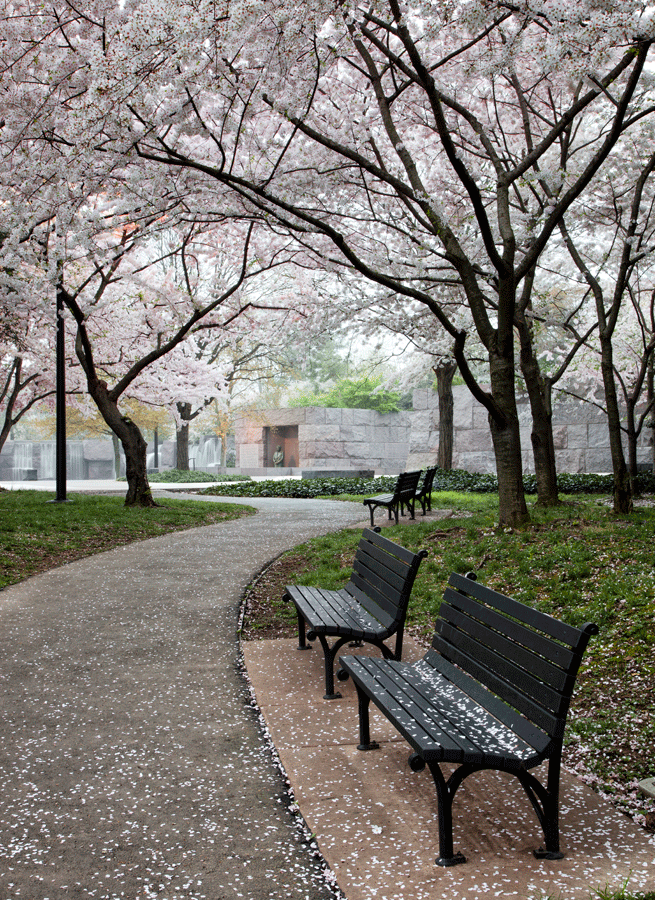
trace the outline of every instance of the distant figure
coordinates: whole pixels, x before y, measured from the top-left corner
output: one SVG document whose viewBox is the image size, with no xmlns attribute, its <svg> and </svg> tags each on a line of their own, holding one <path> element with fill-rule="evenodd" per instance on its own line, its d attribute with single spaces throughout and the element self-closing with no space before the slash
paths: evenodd
<svg viewBox="0 0 655 900">
<path fill-rule="evenodd" d="M 283 453 L 281 445 L 278 445 L 273 457 L 274 467 L 281 467 L 283 463 L 284 457 L 284 453 Z"/>
</svg>

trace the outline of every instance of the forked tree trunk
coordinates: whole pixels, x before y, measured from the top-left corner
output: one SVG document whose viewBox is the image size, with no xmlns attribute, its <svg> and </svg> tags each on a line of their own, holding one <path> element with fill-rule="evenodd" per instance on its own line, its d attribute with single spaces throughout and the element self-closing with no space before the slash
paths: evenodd
<svg viewBox="0 0 655 900">
<path fill-rule="evenodd" d="M 439 364 L 434 370 L 436 376 L 439 404 L 439 442 L 437 463 L 440 468 L 446 470 L 452 470 L 454 427 L 454 404 L 452 386 L 453 379 L 457 369 L 457 365 L 452 359 Z"/>
</svg>

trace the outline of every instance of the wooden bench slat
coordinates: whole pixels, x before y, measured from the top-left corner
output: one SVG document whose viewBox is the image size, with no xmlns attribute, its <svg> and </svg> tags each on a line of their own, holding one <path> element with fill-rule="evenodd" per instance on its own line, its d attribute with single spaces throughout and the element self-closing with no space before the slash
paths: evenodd
<svg viewBox="0 0 655 900">
<path fill-rule="evenodd" d="M 495 651 L 499 656 L 520 666 L 536 679 L 560 692 L 565 689 L 568 677 L 567 673 L 547 660 L 530 652 L 525 647 L 496 630 L 492 631 L 483 623 L 444 602 L 441 607 L 439 616 L 445 620 L 440 629 L 441 638 L 451 640 L 446 629 L 446 623 L 459 633 L 468 634 L 473 639 Z"/>
<path fill-rule="evenodd" d="M 481 621 L 496 631 L 506 634 L 529 650 L 543 657 L 561 669 L 566 670 L 571 666 L 575 653 L 572 649 L 514 620 L 510 620 L 495 609 L 483 605 L 478 601 L 463 594 L 459 591 L 447 587 L 444 593 L 444 602 L 468 615 Z"/>
<path fill-rule="evenodd" d="M 532 698 L 542 707 L 557 714 L 561 711 L 562 692 L 567 686 L 567 677 L 565 673 L 559 673 L 561 683 L 559 688 L 543 681 L 528 669 L 516 664 L 510 654 L 498 653 L 500 642 L 498 634 L 492 634 L 493 645 L 486 644 L 461 630 L 455 628 L 449 623 L 438 619 L 437 626 L 440 640 L 435 637 L 433 646 L 446 657 L 450 657 L 449 648 L 455 645 L 458 650 L 477 662 L 493 676 L 508 684 L 520 687 L 521 692 Z M 535 667 L 540 664 L 540 660 L 535 660 Z M 530 663 L 524 659 L 525 664 Z"/>
<path fill-rule="evenodd" d="M 449 645 L 447 658 L 454 664 L 463 668 L 471 675 L 483 684 L 491 691 L 507 703 L 512 705 L 533 722 L 550 734 L 554 734 L 560 720 L 558 715 L 525 695 L 519 688 L 514 686 L 492 673 L 481 664 L 478 659 L 469 655 L 464 652 Z"/>
<path fill-rule="evenodd" d="M 495 606 L 505 614 L 548 634 L 572 648 L 576 648 L 580 641 L 580 630 L 533 608 L 493 590 L 478 582 L 457 574 L 452 574 L 448 582 L 458 589 L 489 605 Z"/>
<path fill-rule="evenodd" d="M 382 559 L 386 558 L 385 554 L 389 554 L 392 559 L 396 558 L 410 567 L 416 564 L 416 554 L 403 546 L 391 541 L 387 538 L 375 531 L 366 528 L 366 541 L 360 541 L 360 545 L 366 543 L 365 551 L 372 554 L 376 551 L 372 548 L 377 548 L 383 551 Z M 387 564 L 391 565 L 391 560 L 387 560 Z"/>
<path fill-rule="evenodd" d="M 552 744 L 552 737 L 551 733 L 532 722 L 491 692 L 472 676 L 437 653 L 433 650 L 428 650 L 423 659 L 438 672 L 445 677 L 482 706 L 488 709 L 493 716 L 517 734 L 525 743 L 534 748 L 537 753 L 544 754 Z"/>
<path fill-rule="evenodd" d="M 348 589 L 354 598 L 373 616 L 379 621 L 386 631 L 392 630 L 399 622 L 402 611 L 398 608 L 398 604 L 387 602 L 383 593 L 374 589 L 372 585 L 364 583 L 358 585 L 356 576 L 348 583 Z"/>
<path fill-rule="evenodd" d="M 426 760 L 457 762 L 465 757 L 480 764 L 488 764 L 513 757 L 518 767 L 538 756 L 533 747 L 520 740 L 512 730 L 500 722 L 458 687 L 431 668 L 375 659 L 358 663 L 367 671 L 372 688 L 371 699 L 375 702 L 375 690 L 381 688 L 387 695 L 381 708 L 390 721 L 402 723 L 401 731 L 408 736 L 412 735 L 416 742 L 415 749 L 421 752 Z M 415 721 L 429 740 L 419 740 L 413 730 Z M 391 707 L 392 716 L 389 715 L 389 697 L 393 698 L 396 705 Z"/>
</svg>

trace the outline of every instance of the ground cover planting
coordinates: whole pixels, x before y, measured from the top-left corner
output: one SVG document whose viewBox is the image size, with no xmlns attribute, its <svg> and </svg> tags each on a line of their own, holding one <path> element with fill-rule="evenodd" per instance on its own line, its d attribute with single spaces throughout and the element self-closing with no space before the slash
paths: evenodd
<svg viewBox="0 0 655 900">
<path fill-rule="evenodd" d="M 497 500 L 492 495 L 435 493 L 432 507 L 442 509 L 444 518 L 390 527 L 385 534 L 414 551 L 427 548 L 429 555 L 419 572 L 410 603 L 408 629 L 426 644 L 449 572 L 474 570 L 485 584 L 575 625 L 594 620 L 602 630 L 589 646 L 580 674 L 568 725 L 565 764 L 648 829 L 655 831 L 655 805 L 638 792 L 637 781 L 655 775 L 655 585 L 654 507 L 645 504 L 630 516 L 616 517 L 611 511 L 607 498 L 567 498 L 563 506 L 545 511 L 531 506 L 532 525 L 519 529 L 497 528 Z M 287 583 L 313 584 L 336 589 L 349 577 L 359 530 L 349 529 L 314 540 L 279 558 L 248 589 L 242 632 L 245 639 L 295 636 L 294 610 L 280 600 Z"/>
<path fill-rule="evenodd" d="M 53 494 L 29 490 L 19 491 L 0 491 L 0 589 L 30 576 L 62 564 L 138 540 L 159 536 L 166 533 L 209 524 L 254 513 L 254 508 L 234 504 L 208 503 L 167 498 L 153 508 L 125 507 L 123 497 L 70 494 L 70 502 L 52 504 Z"/>
</svg>

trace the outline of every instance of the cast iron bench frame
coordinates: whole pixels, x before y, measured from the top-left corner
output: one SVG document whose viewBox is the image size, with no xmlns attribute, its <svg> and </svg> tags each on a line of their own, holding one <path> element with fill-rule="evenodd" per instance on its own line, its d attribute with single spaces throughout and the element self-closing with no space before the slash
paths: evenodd
<svg viewBox="0 0 655 900">
<path fill-rule="evenodd" d="M 435 466 L 426 469 L 423 479 L 415 494 L 415 500 L 421 504 L 422 514 L 426 515 L 426 509 L 431 511 L 431 496 L 434 479 L 439 467 Z"/>
<path fill-rule="evenodd" d="M 393 511 L 395 518 L 395 523 L 398 524 L 399 514 L 404 515 L 404 508 L 407 507 L 410 513 L 410 518 L 415 519 L 415 499 L 421 472 L 417 471 L 401 473 L 398 477 L 392 494 L 381 494 L 364 500 L 363 504 L 369 508 L 372 529 L 374 525 L 374 512 L 377 507 L 382 507 L 388 509 L 388 518 L 391 519 Z"/>
<path fill-rule="evenodd" d="M 410 594 L 421 562 L 427 555 L 425 549 L 416 554 L 380 535 L 379 528 L 364 530 L 357 549 L 349 582 L 342 590 L 333 590 L 297 585 L 287 585 L 282 599 L 295 603 L 298 621 L 298 646 L 300 650 L 308 649 L 306 642 L 318 638 L 324 653 L 325 667 L 325 699 L 337 699 L 342 695 L 334 690 L 334 659 L 345 642 L 370 643 L 379 648 L 385 658 L 401 660 L 404 628 Z M 395 643 L 393 652 L 384 642 L 395 634 Z M 346 680 L 348 675 L 340 670 L 336 676 L 341 680 Z M 337 638 L 331 646 L 327 643 L 327 637 Z"/>
<path fill-rule="evenodd" d="M 438 615 L 432 646 L 420 662 L 412 664 L 353 656 L 341 657 L 340 664 L 352 678 L 358 692 L 360 750 L 376 749 L 379 745 L 370 739 L 369 704 L 371 699 L 414 749 L 408 763 L 415 772 L 428 766 L 436 788 L 438 804 L 439 842 L 438 866 L 451 866 L 465 861 L 463 854 L 453 852 L 452 806 L 455 793 L 464 779 L 475 771 L 492 768 L 516 775 L 537 814 L 545 839 L 545 847 L 535 851 L 536 858 L 559 859 L 559 792 L 562 746 L 566 718 L 581 658 L 591 636 L 599 632 L 592 622 L 575 628 L 476 582 L 472 573 L 467 576 L 451 574 Z M 529 770 L 548 759 L 548 780 L 544 786 Z M 440 767 L 441 762 L 459 765 L 446 781 Z"/>
</svg>

